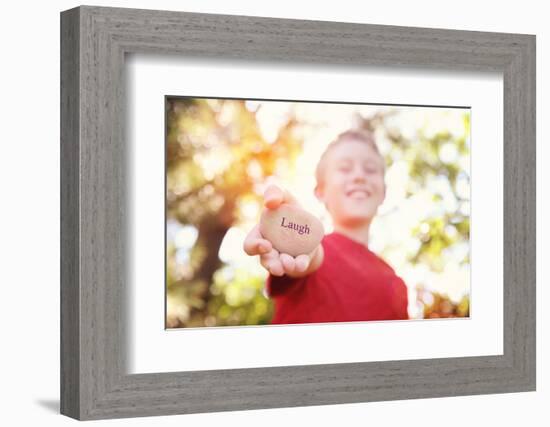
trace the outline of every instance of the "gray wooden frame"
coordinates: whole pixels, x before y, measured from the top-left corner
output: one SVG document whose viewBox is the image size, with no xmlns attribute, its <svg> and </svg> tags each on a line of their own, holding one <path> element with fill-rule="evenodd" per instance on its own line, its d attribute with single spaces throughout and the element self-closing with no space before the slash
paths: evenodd
<svg viewBox="0 0 550 427">
<path fill-rule="evenodd" d="M 61 13 L 61 413 L 80 420 L 236 410 L 525 391 L 535 390 L 535 35 L 478 32 L 173 12 L 82 6 Z M 280 367 L 128 375 L 125 370 L 126 329 L 124 296 L 127 274 L 126 175 L 124 54 L 132 52 L 177 54 L 189 57 L 215 57 L 229 60 L 252 59 L 298 63 L 340 64 L 349 67 L 373 65 L 461 70 L 490 70 L 504 73 L 504 355 L 494 356 Z"/>
</svg>

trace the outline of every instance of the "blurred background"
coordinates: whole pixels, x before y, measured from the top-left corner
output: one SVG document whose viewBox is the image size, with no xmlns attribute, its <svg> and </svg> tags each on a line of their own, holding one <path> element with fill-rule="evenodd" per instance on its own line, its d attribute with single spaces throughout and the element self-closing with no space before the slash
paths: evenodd
<svg viewBox="0 0 550 427">
<path fill-rule="evenodd" d="M 454 317 L 468 317 L 470 308 L 470 110 L 461 108 L 423 107 L 186 98 L 167 98 L 166 185 L 166 328 L 269 324 L 273 313 L 272 301 L 265 296 L 264 287 L 267 272 L 260 266 L 258 258 L 247 256 L 241 248 L 246 234 L 258 222 L 262 205 L 262 195 L 267 181 L 273 181 L 293 192 L 305 209 L 321 218 L 328 234 L 332 229 L 330 218 L 313 194 L 317 161 L 327 145 L 340 133 L 350 128 L 365 128 L 374 132 L 379 149 L 386 160 L 386 199 L 372 225 L 369 248 L 386 260 L 405 281 L 409 292 L 409 314 L 412 319 Z"/>
</svg>

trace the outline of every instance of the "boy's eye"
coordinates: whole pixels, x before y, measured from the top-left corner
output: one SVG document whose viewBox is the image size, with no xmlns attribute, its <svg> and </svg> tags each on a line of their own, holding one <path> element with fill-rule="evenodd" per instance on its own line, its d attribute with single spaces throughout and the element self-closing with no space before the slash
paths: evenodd
<svg viewBox="0 0 550 427">
<path fill-rule="evenodd" d="M 366 165 L 364 168 L 365 173 L 372 174 L 373 174 L 378 172 L 378 168 L 374 165 Z"/>
</svg>

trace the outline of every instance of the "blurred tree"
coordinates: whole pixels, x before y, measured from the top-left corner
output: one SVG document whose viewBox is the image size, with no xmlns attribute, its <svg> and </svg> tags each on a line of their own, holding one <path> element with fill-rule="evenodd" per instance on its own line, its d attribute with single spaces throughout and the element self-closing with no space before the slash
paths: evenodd
<svg viewBox="0 0 550 427">
<path fill-rule="evenodd" d="M 470 149 L 468 139 L 470 132 L 470 112 L 463 113 L 463 134 L 457 135 L 445 129 L 429 135 L 425 128 L 419 127 L 416 134 L 405 138 L 399 127 L 390 125 L 392 117 L 397 111 L 390 111 L 376 114 L 370 117 L 357 116 L 355 122 L 359 127 L 384 136 L 391 144 L 385 159 L 388 167 L 397 161 L 405 161 L 408 169 L 408 178 L 406 192 L 408 198 L 413 197 L 421 190 L 429 192 L 435 206 L 441 207 L 429 213 L 410 231 L 419 243 L 417 250 L 409 254 L 408 260 L 411 265 L 422 264 L 428 266 L 432 272 L 442 272 L 449 261 L 444 254 L 461 245 L 469 245 L 470 239 L 470 177 L 469 172 L 462 167 L 465 161 L 469 163 Z M 424 309 L 423 317 L 462 317 L 469 316 L 469 297 L 466 293 L 458 303 L 453 302 L 447 295 L 434 291 L 428 299 L 431 303 L 422 302 Z M 458 263 L 462 265 L 469 265 L 470 259 L 469 250 L 465 250 Z M 431 292 L 422 286 L 421 296 L 425 297 Z"/>
<path fill-rule="evenodd" d="M 470 222 L 469 209 L 470 193 L 464 194 L 457 188 L 461 185 L 469 190 L 470 180 L 469 174 L 462 170 L 459 163 L 460 156 L 469 159 L 469 147 L 467 140 L 470 130 L 470 113 L 463 114 L 464 126 L 464 133 L 458 137 L 447 130 L 441 131 L 428 137 L 422 127 L 413 138 L 405 138 L 398 127 L 393 127 L 386 122 L 395 112 L 387 112 L 368 117 L 356 116 L 357 126 L 375 133 L 380 130 L 391 143 L 391 147 L 385 159 L 388 166 L 399 160 L 406 160 L 409 178 L 406 191 L 409 198 L 414 195 L 421 189 L 431 191 L 431 197 L 436 202 L 441 202 L 451 193 L 451 201 L 446 203 L 446 207 L 435 214 L 426 217 L 411 231 L 421 241 L 417 251 L 408 258 L 412 264 L 424 263 L 436 271 L 441 271 L 444 265 L 443 252 L 452 245 L 463 243 L 469 244 Z M 449 183 L 442 187 L 428 185 L 438 180 Z M 454 156 L 445 156 L 443 152 L 449 146 L 454 152 Z M 461 261 L 463 263 L 469 262 L 469 251 Z"/>
<path fill-rule="evenodd" d="M 166 180 L 166 217 L 184 225 L 192 225 L 199 233 L 191 252 L 187 271 L 178 273 L 174 260 L 176 248 L 167 246 L 167 292 L 168 302 L 167 327 L 210 325 L 216 323 L 237 324 L 243 319 L 265 324 L 270 318 L 271 309 L 266 301 L 260 302 L 263 287 L 254 282 L 252 297 L 239 307 L 243 316 L 224 316 L 224 308 L 227 304 L 227 293 L 214 286 L 214 274 L 223 267 L 218 255 L 221 244 L 227 232 L 239 219 L 238 203 L 242 200 L 261 201 L 253 189 L 276 171 L 281 164 L 292 165 L 301 148 L 302 142 L 296 131 L 299 125 L 291 113 L 280 128 L 276 140 L 267 142 L 262 135 L 256 117 L 257 111 L 247 107 L 246 101 L 211 99 L 168 99 L 166 106 L 167 139 L 166 152 L 167 175 Z"/>
<path fill-rule="evenodd" d="M 440 318 L 463 317 L 469 317 L 469 310 L 470 306 L 469 295 L 464 295 L 458 303 L 454 302 L 446 295 L 437 292 L 425 290 L 423 286 L 417 286 L 417 300 L 423 308 L 423 318 Z"/>
</svg>

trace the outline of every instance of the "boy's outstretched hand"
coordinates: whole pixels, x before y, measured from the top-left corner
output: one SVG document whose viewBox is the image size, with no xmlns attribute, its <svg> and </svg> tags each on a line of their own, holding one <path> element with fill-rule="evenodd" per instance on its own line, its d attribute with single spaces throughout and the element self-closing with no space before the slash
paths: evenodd
<svg viewBox="0 0 550 427">
<path fill-rule="evenodd" d="M 302 277 L 318 269 L 322 262 L 323 256 L 323 250 L 320 244 L 309 254 L 302 254 L 295 257 L 288 254 L 278 252 L 273 246 L 270 241 L 266 240 L 260 233 L 259 224 L 256 224 L 246 237 L 244 243 L 244 249 L 247 254 L 252 256 L 259 255 L 261 265 L 270 273 L 275 276 L 287 275 L 293 277 Z M 302 208 L 297 201 L 289 192 L 280 188 L 275 185 L 269 185 L 264 193 L 264 205 L 266 209 L 276 209 L 283 203 L 296 206 Z"/>
</svg>

